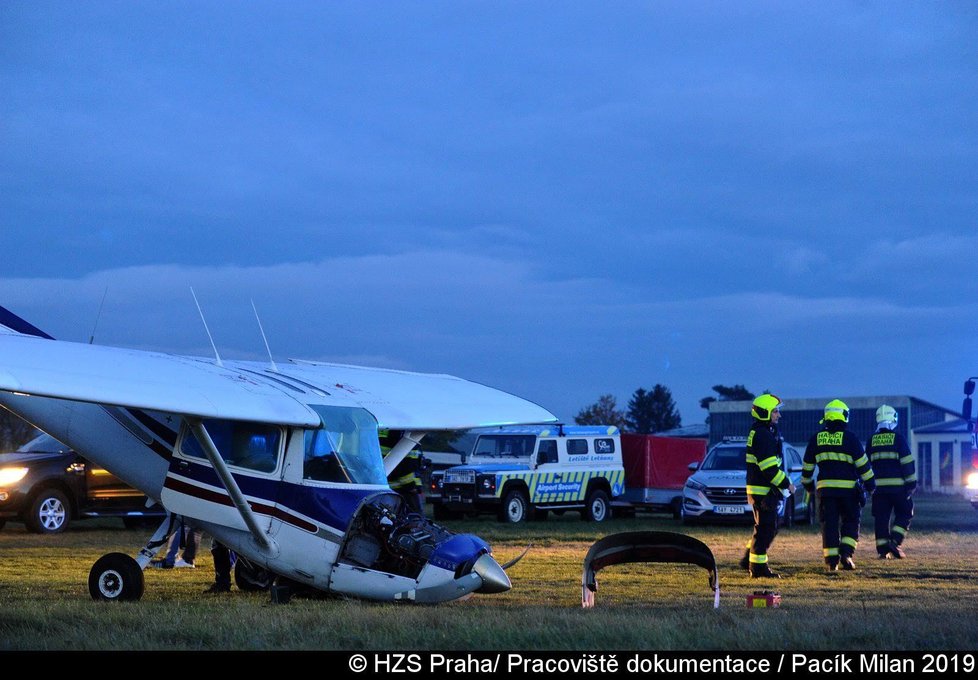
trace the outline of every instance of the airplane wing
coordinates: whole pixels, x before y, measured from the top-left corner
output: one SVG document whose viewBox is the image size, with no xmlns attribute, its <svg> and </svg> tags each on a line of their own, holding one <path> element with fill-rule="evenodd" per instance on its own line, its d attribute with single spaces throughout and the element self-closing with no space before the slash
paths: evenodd
<svg viewBox="0 0 978 680">
<path fill-rule="evenodd" d="M 319 416 L 308 406 L 267 383 L 205 360 L 166 354 L 51 340 L 29 336 L 0 334 L 0 390 L 30 395 L 145 409 L 209 418 L 229 419 L 314 427 L 321 423 Z"/>
<path fill-rule="evenodd" d="M 346 399 L 352 405 L 362 406 L 373 414 L 382 428 L 409 430 L 459 430 L 502 425 L 549 423 L 558 421 L 555 415 L 535 403 L 491 387 L 446 374 L 426 374 L 394 370 L 304 361 L 295 361 L 278 367 L 284 376 L 295 376 L 330 393 L 331 397 Z"/>
<path fill-rule="evenodd" d="M 213 360 L 0 333 L 0 390 L 31 395 L 145 409 L 192 416 L 316 427 L 321 420 L 309 404 L 364 407 L 376 417 L 381 427 L 409 430 L 450 430 L 507 424 L 556 422 L 555 415 L 533 403 L 504 392 L 452 376 L 297 361 L 279 365 L 280 372 L 269 371 L 266 363 L 227 361 L 218 367 Z"/>
</svg>

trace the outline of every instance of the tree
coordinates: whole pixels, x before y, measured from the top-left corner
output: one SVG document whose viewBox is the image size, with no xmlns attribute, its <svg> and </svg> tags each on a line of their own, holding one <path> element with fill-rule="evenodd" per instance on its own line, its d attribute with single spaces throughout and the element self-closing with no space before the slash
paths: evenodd
<svg viewBox="0 0 978 680">
<path fill-rule="evenodd" d="M 625 414 L 617 408 L 616 398 L 609 394 L 600 396 L 597 402 L 580 411 L 574 418 L 575 423 L 579 425 L 613 425 L 623 430 L 625 426 Z"/>
<path fill-rule="evenodd" d="M 669 389 L 663 385 L 657 383 L 650 392 L 641 387 L 637 389 L 629 402 L 626 417 L 626 427 L 629 431 L 645 434 L 660 432 L 681 426 L 681 418 Z"/>
<path fill-rule="evenodd" d="M 0 451 L 6 452 L 13 451 L 37 435 L 37 431 L 33 426 L 7 410 L 0 408 Z"/>
<path fill-rule="evenodd" d="M 718 400 L 721 401 L 753 400 L 756 395 L 748 390 L 743 384 L 738 384 L 731 387 L 723 385 L 715 385 L 711 388 L 719 395 L 719 398 L 711 396 L 705 397 L 700 400 L 701 407 L 708 410 L 711 403 Z"/>
</svg>

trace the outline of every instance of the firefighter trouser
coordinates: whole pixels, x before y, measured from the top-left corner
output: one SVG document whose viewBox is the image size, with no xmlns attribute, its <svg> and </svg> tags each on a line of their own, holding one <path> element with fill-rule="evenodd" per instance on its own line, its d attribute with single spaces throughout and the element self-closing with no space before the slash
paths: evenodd
<svg viewBox="0 0 978 680">
<path fill-rule="evenodd" d="M 898 492 L 877 490 L 873 497 L 872 512 L 875 522 L 876 547 L 880 554 L 887 554 L 890 543 L 899 546 L 903 541 L 909 529 L 914 507 L 912 498 L 902 488 Z M 891 514 L 895 516 L 892 526 L 890 524 Z"/>
<path fill-rule="evenodd" d="M 847 495 L 819 495 L 819 516 L 822 532 L 823 556 L 828 564 L 837 564 L 841 556 L 853 556 L 857 545 L 859 535 L 861 506 L 858 498 L 854 492 Z"/>
<path fill-rule="evenodd" d="M 754 523 L 754 528 L 749 547 L 749 558 L 750 566 L 766 564 L 768 560 L 767 552 L 778 532 L 778 512 L 781 501 L 781 494 L 777 489 L 773 489 L 767 496 L 748 496 L 753 509 Z"/>
</svg>

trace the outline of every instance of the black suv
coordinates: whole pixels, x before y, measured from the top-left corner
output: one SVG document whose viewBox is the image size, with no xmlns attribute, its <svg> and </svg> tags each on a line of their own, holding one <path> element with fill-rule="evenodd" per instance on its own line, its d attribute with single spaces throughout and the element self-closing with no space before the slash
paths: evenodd
<svg viewBox="0 0 978 680">
<path fill-rule="evenodd" d="M 26 522 L 28 530 L 39 533 L 58 533 L 64 531 L 72 520 L 99 517 L 121 517 L 128 529 L 140 526 L 150 518 L 163 518 L 166 513 L 158 504 L 147 508 L 145 495 L 124 483 L 106 470 L 91 463 L 49 435 L 42 434 L 21 447 L 17 452 L 0 454 L 0 529 L 10 519 Z"/>
</svg>

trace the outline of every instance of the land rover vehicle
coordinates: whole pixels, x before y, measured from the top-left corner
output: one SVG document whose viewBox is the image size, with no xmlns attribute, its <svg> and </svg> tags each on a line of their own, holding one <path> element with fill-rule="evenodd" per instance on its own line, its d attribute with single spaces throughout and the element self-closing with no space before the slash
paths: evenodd
<svg viewBox="0 0 978 680">
<path fill-rule="evenodd" d="M 73 520 L 98 517 L 121 517 L 128 528 L 137 526 L 151 518 L 162 518 L 166 513 L 159 504 L 147 509 L 145 495 L 124 483 L 106 470 L 94 465 L 49 435 L 41 434 L 14 452 L 0 454 L 0 529 L 9 520 L 23 521 L 29 530 L 38 533 L 58 533 L 64 531 Z"/>
<path fill-rule="evenodd" d="M 550 511 L 580 510 L 584 519 L 601 522 L 611 517 L 611 502 L 624 493 L 624 470 L 622 465 L 620 435 L 617 427 L 597 426 L 558 426 L 496 428 L 479 431 L 472 451 L 465 464 L 433 473 L 428 489 L 436 520 L 483 513 L 494 513 L 503 522 L 518 523 L 529 519 L 544 519 Z"/>
<path fill-rule="evenodd" d="M 753 513 L 747 497 L 746 484 L 746 438 L 728 437 L 710 449 L 701 465 L 693 464 L 689 466 L 693 473 L 687 480 L 683 490 L 683 518 L 686 523 L 710 520 L 735 520 L 752 521 Z M 802 455 L 791 445 L 784 443 L 782 450 L 783 469 L 796 487 L 795 493 L 787 499 L 782 512 L 782 526 L 790 526 L 797 521 L 809 524 L 813 521 L 814 510 L 809 500 L 809 495 L 801 485 L 802 467 Z"/>
</svg>

